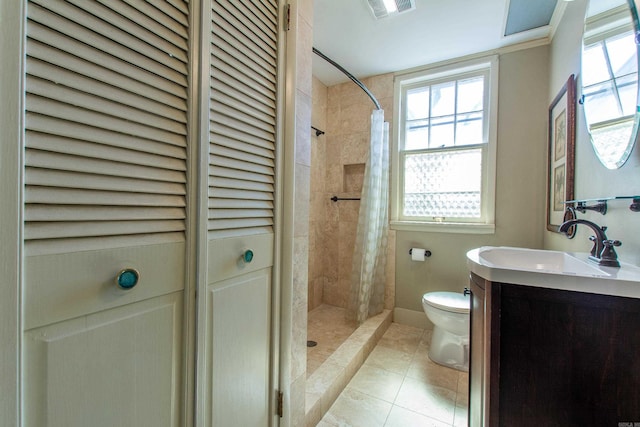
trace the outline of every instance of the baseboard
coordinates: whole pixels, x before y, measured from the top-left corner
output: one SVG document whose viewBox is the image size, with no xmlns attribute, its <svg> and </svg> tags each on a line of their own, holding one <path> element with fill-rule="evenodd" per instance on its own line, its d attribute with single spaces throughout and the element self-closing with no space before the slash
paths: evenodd
<svg viewBox="0 0 640 427">
<path fill-rule="evenodd" d="M 432 329 L 433 325 L 428 319 L 423 311 L 417 311 L 396 307 L 395 306 L 393 313 L 393 321 L 396 323 L 419 328 L 424 329 Z"/>
</svg>

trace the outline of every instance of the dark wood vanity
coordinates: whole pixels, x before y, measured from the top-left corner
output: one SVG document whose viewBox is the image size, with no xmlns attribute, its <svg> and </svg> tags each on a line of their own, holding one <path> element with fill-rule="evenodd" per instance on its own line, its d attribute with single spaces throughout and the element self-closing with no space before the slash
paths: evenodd
<svg viewBox="0 0 640 427">
<path fill-rule="evenodd" d="M 614 427 L 640 425 L 640 299 L 493 282 L 471 273 L 471 324 L 469 426 L 537 427 L 546 426 Z"/>
</svg>

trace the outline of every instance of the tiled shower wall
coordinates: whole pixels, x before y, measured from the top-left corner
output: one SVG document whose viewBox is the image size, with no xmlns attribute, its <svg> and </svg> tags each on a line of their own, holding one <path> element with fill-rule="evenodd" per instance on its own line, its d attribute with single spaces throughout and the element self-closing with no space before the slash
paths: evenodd
<svg viewBox="0 0 640 427">
<path fill-rule="evenodd" d="M 325 213 L 328 207 L 328 203 L 325 199 L 325 169 L 327 140 L 326 134 L 317 136 L 313 130 L 311 136 L 310 206 L 309 217 L 309 241 L 308 308 L 309 312 L 323 303 L 324 274 L 324 259 L 326 251 L 324 245 L 324 226 Z M 327 105 L 328 89 L 324 84 L 314 77 L 312 83 L 312 104 L 311 125 L 323 131 L 327 132 Z"/>
<path fill-rule="evenodd" d="M 293 227 L 285 234 L 287 238 L 292 237 L 292 241 L 283 239 L 283 248 L 291 250 L 292 260 L 291 270 L 283 270 L 283 277 L 291 273 L 292 285 L 289 293 L 283 291 L 282 308 L 283 317 L 279 320 L 286 326 L 290 321 L 290 328 L 281 337 L 283 367 L 282 378 L 284 385 L 284 416 L 279 424 L 283 427 L 295 427 L 304 425 L 305 413 L 307 301 L 308 280 L 309 228 L 308 215 L 309 211 L 311 150 L 310 133 L 312 87 L 311 80 L 312 48 L 313 2 L 308 0 L 291 0 L 290 25 L 291 30 L 287 34 L 287 55 L 294 60 L 287 62 L 288 72 L 296 78 L 288 95 L 288 107 L 293 109 L 295 116 L 295 130 L 293 134 L 293 146 L 284 146 L 285 156 L 293 155 L 293 170 L 287 170 L 288 190 L 293 192 L 283 197 L 293 197 L 293 210 L 284 214 L 291 216 L 284 221 L 293 221 Z"/>
<path fill-rule="evenodd" d="M 318 137 L 312 136 L 311 159 L 311 195 L 309 252 L 309 311 L 323 303 L 345 308 L 348 302 L 351 273 L 352 257 L 356 234 L 359 205 L 359 201 L 330 201 L 331 197 L 360 197 L 365 164 L 369 156 L 370 116 L 375 106 L 363 91 L 354 83 L 349 82 L 327 87 L 314 77 L 313 85 L 312 124 L 327 133 Z M 385 74 L 361 80 L 378 100 L 385 111 L 385 119 L 392 127 L 393 105 L 393 74 Z M 387 282 L 384 308 L 392 309 L 394 305 L 395 275 L 395 232 L 390 230 L 387 269 Z"/>
</svg>

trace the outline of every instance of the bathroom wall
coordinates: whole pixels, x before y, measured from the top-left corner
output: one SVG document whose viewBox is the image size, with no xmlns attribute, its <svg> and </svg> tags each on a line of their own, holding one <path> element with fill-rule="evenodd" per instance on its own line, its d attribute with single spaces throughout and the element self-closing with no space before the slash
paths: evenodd
<svg viewBox="0 0 640 427">
<path fill-rule="evenodd" d="M 428 322 L 422 311 L 421 298 L 424 293 L 432 291 L 461 291 L 468 283 L 468 269 L 466 265 L 466 251 L 484 245 L 501 245 L 540 248 L 543 244 L 546 174 L 546 127 L 548 108 L 548 88 L 549 46 L 545 45 L 500 54 L 497 151 L 496 204 L 496 228 L 494 234 L 466 234 L 398 231 L 396 249 L 396 308 L 393 319 L 398 322 L 427 326 Z M 411 261 L 408 251 L 412 246 L 430 249 L 433 255 L 424 262 Z"/>
<path fill-rule="evenodd" d="M 594 198 L 611 196 L 640 195 L 640 147 L 636 146 L 629 159 L 623 167 L 617 170 L 609 170 L 600 164 L 591 146 L 581 106 L 578 104 L 576 114 L 575 198 Z M 550 47 L 550 83 L 547 101 L 551 102 L 570 74 L 574 74 L 579 77 L 580 71 L 581 40 L 587 1 L 583 0 L 568 3 L 563 19 Z M 640 213 L 634 213 L 628 209 L 630 201 L 611 201 L 605 216 L 590 212 L 578 216 L 608 227 L 607 234 L 609 238 L 622 240 L 622 246 L 616 249 L 620 259 L 636 265 L 640 265 Z M 579 226 L 577 236 L 571 240 L 560 234 L 544 230 L 544 247 L 550 249 L 583 252 L 589 252 L 591 245 L 587 238 L 592 234 L 588 227 Z M 578 98 L 581 90 L 578 88 Z"/>
<path fill-rule="evenodd" d="M 312 138 L 310 234 L 309 309 L 318 306 L 321 302 L 343 308 L 347 306 L 350 287 L 352 259 L 357 228 L 359 201 L 330 201 L 332 196 L 360 198 L 365 165 L 369 155 L 370 115 L 375 107 L 366 94 L 351 81 L 326 88 L 319 80 L 314 79 L 312 124 L 325 131 L 325 135 Z M 393 122 L 393 74 L 385 74 L 361 79 L 378 100 L 385 111 L 385 121 Z M 385 299 L 385 308 L 391 309 L 394 305 L 395 263 L 395 232 L 390 230 Z"/>
</svg>

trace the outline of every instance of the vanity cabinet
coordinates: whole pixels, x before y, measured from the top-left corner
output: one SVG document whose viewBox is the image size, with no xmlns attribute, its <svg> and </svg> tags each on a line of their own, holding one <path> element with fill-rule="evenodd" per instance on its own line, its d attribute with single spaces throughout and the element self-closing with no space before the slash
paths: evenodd
<svg viewBox="0 0 640 427">
<path fill-rule="evenodd" d="M 490 346 L 485 344 L 487 339 L 491 336 L 486 329 L 490 324 L 490 289 L 491 283 L 472 273 L 470 279 L 471 302 L 470 307 L 470 336 L 469 401 L 469 409 L 468 414 L 470 426 L 483 426 L 488 425 L 488 387 L 491 379 L 485 377 L 491 370 L 484 365 L 490 363 Z"/>
<path fill-rule="evenodd" d="M 489 426 L 566 426 L 595 427 L 640 424 L 640 299 L 492 282 L 471 273 L 471 329 L 469 423 L 470 427 Z"/>
</svg>

